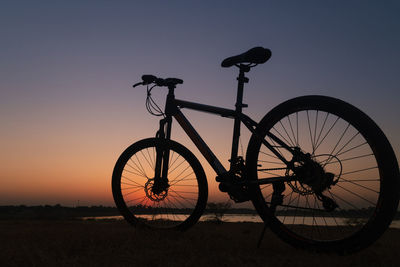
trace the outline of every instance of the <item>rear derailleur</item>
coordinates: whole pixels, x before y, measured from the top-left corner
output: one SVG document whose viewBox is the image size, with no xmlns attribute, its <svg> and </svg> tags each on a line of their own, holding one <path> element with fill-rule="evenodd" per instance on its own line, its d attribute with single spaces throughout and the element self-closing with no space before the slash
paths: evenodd
<svg viewBox="0 0 400 267">
<path fill-rule="evenodd" d="M 331 198 L 326 196 L 321 193 L 316 193 L 317 198 L 321 201 L 323 206 L 326 211 L 331 212 L 335 210 L 335 209 L 339 207 L 337 203 Z"/>
</svg>

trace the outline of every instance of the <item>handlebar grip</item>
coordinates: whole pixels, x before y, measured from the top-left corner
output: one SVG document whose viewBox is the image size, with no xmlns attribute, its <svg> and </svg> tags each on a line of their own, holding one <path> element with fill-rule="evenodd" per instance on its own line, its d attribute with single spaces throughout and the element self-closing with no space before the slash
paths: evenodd
<svg viewBox="0 0 400 267">
<path fill-rule="evenodd" d="M 134 88 L 140 85 L 143 85 L 143 82 L 141 82 L 134 84 L 132 87 Z"/>
</svg>

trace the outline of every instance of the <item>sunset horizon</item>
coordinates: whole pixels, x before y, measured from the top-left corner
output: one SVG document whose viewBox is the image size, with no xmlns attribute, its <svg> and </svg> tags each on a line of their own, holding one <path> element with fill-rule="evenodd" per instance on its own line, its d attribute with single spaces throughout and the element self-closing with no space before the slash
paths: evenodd
<svg viewBox="0 0 400 267">
<path fill-rule="evenodd" d="M 400 7 L 397 3 L 319 3 L 313 0 L 309 4 L 261 3 L 246 5 L 237 0 L 230 3 L 188 3 L 173 0 L 168 7 L 158 2 L 146 3 L 122 3 L 114 5 L 101 1 L 95 5 L 91 3 L 14 2 L 6 0 L 1 11 L 2 23 L 0 98 L 1 147 L 0 206 L 14 205 L 115 206 L 111 190 L 111 179 L 114 166 L 119 156 L 128 146 L 141 139 L 155 136 L 159 126 L 158 119 L 147 113 L 145 106 L 146 87 L 131 88 L 133 84 L 141 81 L 142 74 L 153 74 L 162 77 L 176 77 L 185 81 L 175 90 L 176 98 L 231 109 L 235 108 L 237 70 L 220 68 L 221 60 L 259 46 L 271 49 L 272 58 L 246 74 L 249 80 L 244 89 L 245 114 L 258 122 L 265 114 L 282 102 L 303 95 L 326 95 L 340 99 L 359 108 L 373 119 L 387 136 L 399 161 L 400 152 L 399 99 L 400 25 L 398 14 Z M 184 113 L 219 158 L 224 167 L 228 169 L 234 120 L 183 109 Z M 227 202 L 230 196 L 219 191 L 215 173 L 175 120 L 173 121 L 172 139 L 184 145 L 198 158 L 206 173 L 209 193 L 208 200 L 214 202 Z M 250 134 L 243 125 L 239 152 L 244 158 Z M 163 88 L 154 88 L 153 95 L 163 110 L 166 92 Z M 252 207 L 251 201 L 236 207 Z"/>
</svg>

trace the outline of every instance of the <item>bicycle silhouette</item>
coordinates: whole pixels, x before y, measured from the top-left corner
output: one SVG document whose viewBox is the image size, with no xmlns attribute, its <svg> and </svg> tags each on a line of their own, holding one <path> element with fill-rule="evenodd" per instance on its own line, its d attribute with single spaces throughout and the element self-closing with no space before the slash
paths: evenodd
<svg viewBox="0 0 400 267">
<path fill-rule="evenodd" d="M 247 106 L 242 102 L 244 84 L 249 81 L 245 74 L 258 64 L 265 63 L 271 56 L 270 49 L 256 47 L 242 54 L 224 59 L 222 67 L 237 66 L 239 70 L 237 96 L 235 109 L 229 109 L 186 101 L 175 98 L 175 88 L 184 81 L 174 78 L 161 79 L 153 75 L 142 75 L 142 81 L 132 86 L 147 85 L 146 107 L 151 114 L 164 117 L 160 120 L 156 137 L 140 140 L 126 149 L 116 163 L 112 178 L 113 197 L 120 212 L 128 222 L 136 226 L 143 225 L 151 228 L 185 230 L 197 222 L 206 207 L 208 192 L 206 175 L 199 161 L 187 148 L 171 139 L 172 117 L 177 121 L 215 171 L 220 191 L 225 192 L 236 202 L 251 201 L 262 220 L 283 240 L 297 247 L 320 251 L 355 252 L 371 244 L 380 237 L 390 224 L 397 210 L 399 198 L 399 167 L 391 145 L 379 127 L 365 114 L 354 106 L 335 98 L 315 95 L 298 97 L 284 102 L 267 113 L 258 124 L 241 111 Z M 234 120 L 233 135 L 229 170 L 226 169 L 183 114 L 181 109 L 191 109 L 210 113 Z M 245 158 L 238 156 L 238 148 L 241 123 L 251 132 Z M 168 88 L 164 112 L 160 109 L 151 97 L 151 91 L 155 86 Z"/>
</svg>

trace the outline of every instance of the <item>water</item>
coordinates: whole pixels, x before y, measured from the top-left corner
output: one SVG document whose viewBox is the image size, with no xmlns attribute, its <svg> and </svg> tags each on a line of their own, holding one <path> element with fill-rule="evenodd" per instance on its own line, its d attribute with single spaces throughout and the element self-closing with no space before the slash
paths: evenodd
<svg viewBox="0 0 400 267">
<path fill-rule="evenodd" d="M 278 216 L 279 219 L 289 224 L 300 224 L 311 225 L 315 224 L 322 225 L 336 226 L 337 225 L 347 225 L 348 218 L 342 218 L 338 217 L 334 219 L 333 218 L 315 217 L 304 217 L 304 222 L 302 217 L 285 216 L 286 218 Z M 249 222 L 262 223 L 262 219 L 258 215 L 254 214 L 226 214 L 222 217 L 224 222 Z M 98 216 L 96 217 L 83 217 L 82 220 L 99 220 L 110 219 L 123 220 L 123 216 Z M 400 229 L 400 220 L 395 220 L 391 222 L 390 228 Z M 205 221 L 212 220 L 215 216 L 208 214 L 201 216 L 200 221 Z M 143 215 L 140 217 L 152 219 L 152 215 Z M 185 215 L 181 215 L 183 220 L 184 216 Z"/>
</svg>

